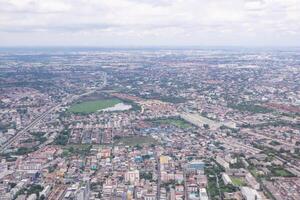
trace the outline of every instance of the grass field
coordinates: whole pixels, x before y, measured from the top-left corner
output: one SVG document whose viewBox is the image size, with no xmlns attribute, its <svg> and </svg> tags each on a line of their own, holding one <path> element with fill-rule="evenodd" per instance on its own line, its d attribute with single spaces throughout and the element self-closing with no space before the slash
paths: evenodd
<svg viewBox="0 0 300 200">
<path fill-rule="evenodd" d="M 107 108 L 112 107 L 117 104 L 122 102 L 121 100 L 114 98 L 110 99 L 96 100 L 91 101 L 87 101 L 80 103 L 74 104 L 74 105 L 70 107 L 69 112 L 76 113 L 87 114 L 91 113 L 96 112 L 99 110 Z"/>
<path fill-rule="evenodd" d="M 283 177 L 293 177 L 294 175 L 290 172 L 281 167 L 277 167 L 279 168 L 272 168 L 271 171 L 274 176 Z"/>
<path fill-rule="evenodd" d="M 246 185 L 245 181 L 241 178 L 235 177 L 230 177 L 232 181 L 232 183 L 236 186 L 245 186 Z"/>
<path fill-rule="evenodd" d="M 156 144 L 158 143 L 154 138 L 145 136 L 128 136 L 130 137 L 125 137 L 118 139 L 117 138 L 114 142 L 115 145 L 120 146 L 134 146 L 138 145 L 143 146 L 147 145 Z"/>
<path fill-rule="evenodd" d="M 192 125 L 181 119 L 176 119 L 170 118 L 168 119 L 159 119 L 152 121 L 155 123 L 162 124 L 173 125 L 179 128 L 185 129 L 193 127 L 192 126 Z"/>
</svg>

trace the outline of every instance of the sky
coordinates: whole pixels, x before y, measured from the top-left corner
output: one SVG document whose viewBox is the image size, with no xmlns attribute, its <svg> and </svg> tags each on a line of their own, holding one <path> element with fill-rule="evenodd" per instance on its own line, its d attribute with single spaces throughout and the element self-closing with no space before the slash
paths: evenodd
<svg viewBox="0 0 300 200">
<path fill-rule="evenodd" d="M 300 46 L 300 0 L 0 0 L 0 46 L 131 46 Z"/>
</svg>

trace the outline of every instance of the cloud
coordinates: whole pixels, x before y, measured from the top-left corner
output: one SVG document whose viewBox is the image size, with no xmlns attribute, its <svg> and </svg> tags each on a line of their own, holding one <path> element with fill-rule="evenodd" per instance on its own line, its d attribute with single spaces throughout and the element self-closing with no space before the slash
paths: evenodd
<svg viewBox="0 0 300 200">
<path fill-rule="evenodd" d="M 0 43 L 9 44 L 14 40 L 20 42 L 17 37 L 22 38 L 42 33 L 57 43 L 64 42 L 58 39 L 56 34 L 65 36 L 72 33 L 73 42 L 80 44 L 92 40 L 92 42 L 105 43 L 115 40 L 123 44 L 124 40 L 131 44 L 135 37 L 143 39 L 142 43 L 168 43 L 181 44 L 183 39 L 192 44 L 202 44 L 215 39 L 214 43 L 226 44 L 225 40 L 231 43 L 234 37 L 238 44 L 247 44 L 249 40 L 254 40 L 259 45 L 267 36 L 271 42 L 274 36 L 274 42 L 289 43 L 296 37 L 294 33 L 300 30 L 300 11 L 299 0 L 181 0 L 0 0 L 0 31 L 2 36 Z M 33 42 L 47 43 L 44 38 L 38 36 L 27 40 L 28 43 Z M 293 38 L 287 38 L 292 34 Z M 281 40 L 277 39 L 280 34 Z M 168 37 L 171 33 L 173 37 Z"/>
</svg>

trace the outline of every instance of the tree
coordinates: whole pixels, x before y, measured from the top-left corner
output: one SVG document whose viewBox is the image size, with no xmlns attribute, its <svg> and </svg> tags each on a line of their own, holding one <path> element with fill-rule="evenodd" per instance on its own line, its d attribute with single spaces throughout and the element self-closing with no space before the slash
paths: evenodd
<svg viewBox="0 0 300 200">
<path fill-rule="evenodd" d="M 203 127 L 208 130 L 209 129 L 210 129 L 209 125 L 208 124 L 204 124 Z"/>
</svg>

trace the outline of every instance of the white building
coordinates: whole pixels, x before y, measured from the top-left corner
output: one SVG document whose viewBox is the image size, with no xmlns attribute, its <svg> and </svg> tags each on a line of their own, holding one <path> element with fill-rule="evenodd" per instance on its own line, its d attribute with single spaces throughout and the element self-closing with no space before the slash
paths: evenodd
<svg viewBox="0 0 300 200">
<path fill-rule="evenodd" d="M 245 177 L 246 180 L 249 185 L 253 188 L 257 190 L 261 189 L 260 188 L 260 185 L 256 180 L 251 173 L 247 173 Z"/>
<path fill-rule="evenodd" d="M 231 179 L 226 173 L 222 173 L 222 179 L 225 185 L 230 184 L 232 184 L 232 180 Z"/>
<path fill-rule="evenodd" d="M 208 200 L 209 199 L 207 193 L 206 189 L 204 188 L 200 188 L 199 192 L 200 200 Z"/>
<path fill-rule="evenodd" d="M 260 194 L 255 190 L 249 187 L 242 187 L 241 190 L 241 192 L 245 200 L 262 200 L 262 198 Z"/>
<path fill-rule="evenodd" d="M 47 198 L 51 190 L 51 186 L 50 185 L 46 185 L 48 186 L 45 186 L 43 190 L 40 192 L 39 196 L 43 196 L 42 195 L 46 198 Z"/>
<path fill-rule="evenodd" d="M 125 180 L 126 182 L 130 182 L 131 184 L 135 184 L 134 183 L 139 181 L 139 171 L 137 170 L 133 170 L 135 171 L 130 171 L 126 172 L 125 176 Z"/>
<path fill-rule="evenodd" d="M 36 200 L 37 199 L 37 195 L 36 194 L 32 194 L 25 200 Z"/>
<path fill-rule="evenodd" d="M 229 163 L 224 160 L 224 159 L 219 156 L 216 157 L 216 162 L 226 169 L 229 169 L 230 167 Z"/>
</svg>

